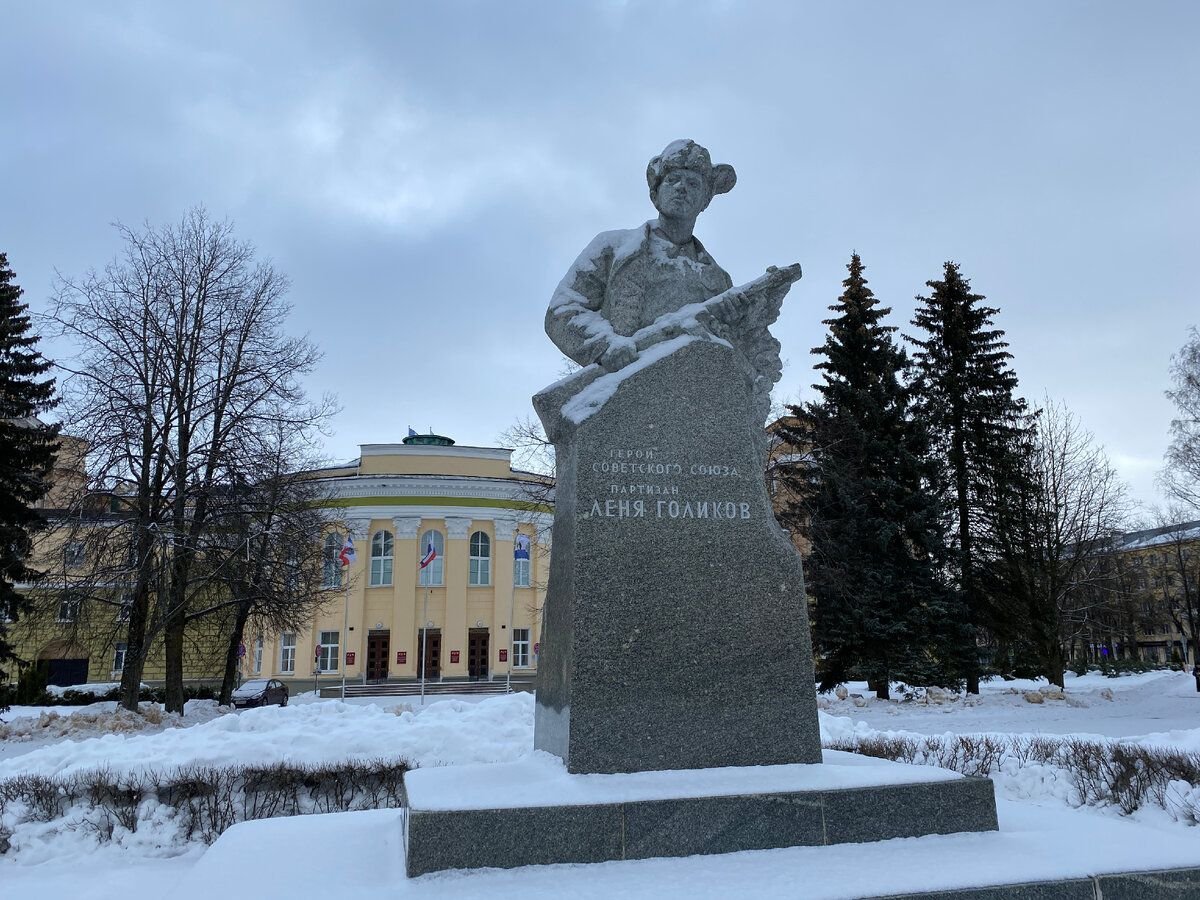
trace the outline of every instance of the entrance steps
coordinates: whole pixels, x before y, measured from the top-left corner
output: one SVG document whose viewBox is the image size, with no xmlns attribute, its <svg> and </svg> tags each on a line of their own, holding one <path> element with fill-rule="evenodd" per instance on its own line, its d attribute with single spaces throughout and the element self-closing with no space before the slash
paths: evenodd
<svg viewBox="0 0 1200 900">
<path fill-rule="evenodd" d="M 424 692 L 426 696 L 476 694 L 503 694 L 507 692 L 506 682 L 501 679 L 492 681 L 443 681 L 426 683 Z M 421 691 L 420 682 L 406 681 L 368 684 L 356 683 L 347 683 L 345 690 L 345 697 L 406 696 L 419 696 Z M 511 685 L 513 691 L 532 691 L 534 682 L 530 679 L 517 679 L 513 678 Z M 321 698 L 341 698 L 341 685 L 321 687 L 320 694 Z"/>
</svg>

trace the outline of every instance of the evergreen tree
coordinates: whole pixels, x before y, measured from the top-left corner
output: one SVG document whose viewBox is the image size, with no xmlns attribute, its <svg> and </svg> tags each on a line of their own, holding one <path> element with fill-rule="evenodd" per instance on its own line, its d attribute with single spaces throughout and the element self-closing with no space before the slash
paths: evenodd
<svg viewBox="0 0 1200 900">
<path fill-rule="evenodd" d="M 978 693 L 979 679 L 976 631 L 981 625 L 1008 643 L 1017 638 L 1019 618 L 1013 596 L 995 576 L 999 570 L 992 563 L 998 547 L 1012 543 L 997 531 L 1014 518 L 1005 513 L 1029 491 L 1028 453 L 1024 451 L 1032 421 L 1024 401 L 1013 395 L 1018 385 L 1002 330 L 992 327 L 997 310 L 984 305 L 954 262 L 945 262 L 942 281 L 927 281 L 931 295 L 917 297 L 919 304 L 912 323 L 924 333 L 922 338 L 907 338 L 914 345 L 916 414 L 929 430 L 938 471 L 935 483 L 949 515 L 947 542 L 952 551 L 952 571 L 972 626 L 964 652 L 971 661 L 967 679 L 969 692 Z"/>
<path fill-rule="evenodd" d="M 886 697 L 890 678 L 925 684 L 957 684 L 962 669 L 957 657 L 962 640 L 954 596 L 939 576 L 944 562 L 939 505 L 926 488 L 928 440 L 924 429 L 910 414 L 910 396 L 902 380 L 909 361 L 891 337 L 896 328 L 882 324 L 890 309 L 880 307 L 865 279 L 858 254 L 851 257 L 842 295 L 834 306 L 825 345 L 812 351 L 822 357 L 818 400 L 791 409 L 798 422 L 784 437 L 799 445 L 811 445 L 812 468 L 785 476 L 798 503 L 784 515 L 811 543 L 806 579 L 814 599 L 814 632 L 821 661 L 821 687 L 826 690 L 854 674 L 865 676 L 881 697 Z"/>
<path fill-rule="evenodd" d="M 27 566 L 32 534 L 45 527 L 45 519 L 36 507 L 48 490 L 57 444 L 57 427 L 42 424 L 35 416 L 54 405 L 54 379 L 43 377 L 51 365 L 36 351 L 37 337 L 31 334 L 27 306 L 19 301 L 22 291 L 13 281 L 14 273 L 8 266 L 7 255 L 0 252 L 0 708 L 5 694 L 4 688 L 12 676 L 11 664 L 17 659 L 10 642 L 7 624 L 29 609 L 28 601 L 14 585 L 32 581 L 39 575 Z"/>
</svg>

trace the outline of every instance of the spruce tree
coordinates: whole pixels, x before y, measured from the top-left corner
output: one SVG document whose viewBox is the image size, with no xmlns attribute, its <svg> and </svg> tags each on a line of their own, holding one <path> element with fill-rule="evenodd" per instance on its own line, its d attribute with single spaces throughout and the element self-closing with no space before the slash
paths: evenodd
<svg viewBox="0 0 1200 900">
<path fill-rule="evenodd" d="M 36 351 L 37 337 L 31 333 L 27 305 L 20 302 L 21 290 L 13 281 L 15 273 L 9 268 L 6 254 L 0 252 L 0 709 L 4 701 L 6 684 L 12 677 L 16 655 L 9 639 L 8 625 L 29 608 L 27 599 L 16 588 L 16 584 L 34 581 L 38 574 L 27 565 L 32 535 L 47 524 L 36 506 L 48 490 L 57 444 L 57 427 L 42 424 L 35 416 L 54 405 L 54 379 L 44 377 L 51 365 Z"/>
<path fill-rule="evenodd" d="M 936 483 L 949 514 L 947 542 L 952 552 L 952 571 L 972 628 L 963 654 L 970 660 L 968 691 L 979 692 L 979 670 L 975 631 L 981 626 L 1007 642 L 1017 638 L 1016 606 L 996 574 L 998 570 L 991 562 L 999 546 L 1010 542 L 997 532 L 1014 519 L 1009 511 L 1020 503 L 1029 481 L 1028 455 L 1024 450 L 1032 423 L 1025 401 L 1015 396 L 1018 378 L 1012 369 L 1003 331 L 992 325 L 997 309 L 984 305 L 954 262 L 945 262 L 942 281 L 928 281 L 930 296 L 917 296 L 919 304 L 912 322 L 924 335 L 907 339 L 914 345 L 916 414 L 929 430 L 938 472 Z"/>
<path fill-rule="evenodd" d="M 909 393 L 902 378 L 910 363 L 891 335 L 897 329 L 882 322 L 891 310 L 880 306 L 864 279 L 861 258 L 854 254 L 831 320 L 824 345 L 812 351 L 821 357 L 822 383 L 813 386 L 820 399 L 791 409 L 798 423 L 784 437 L 799 445 L 811 445 L 812 468 L 785 476 L 798 503 L 784 515 L 812 544 L 805 574 L 814 600 L 814 633 L 821 664 L 821 689 L 827 689 L 853 676 L 865 677 L 880 696 L 886 698 L 890 678 L 925 684 L 957 684 L 961 667 L 957 654 L 962 641 L 954 597 L 939 577 L 944 561 L 939 504 L 927 489 L 927 435 L 910 413 Z"/>
</svg>

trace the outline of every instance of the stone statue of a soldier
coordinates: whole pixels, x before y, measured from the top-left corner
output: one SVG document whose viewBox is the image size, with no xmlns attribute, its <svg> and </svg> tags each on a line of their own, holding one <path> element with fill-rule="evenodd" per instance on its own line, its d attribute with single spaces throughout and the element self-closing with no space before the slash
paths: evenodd
<svg viewBox="0 0 1200 900">
<path fill-rule="evenodd" d="M 768 412 L 770 391 L 781 376 L 780 346 L 768 331 L 791 284 L 800 277 L 800 266 L 768 270 L 768 275 L 735 289 L 731 279 L 694 234 L 696 219 L 716 195 L 732 190 L 737 178 L 733 168 L 725 164 L 713 165 L 708 150 L 690 140 L 674 141 L 648 163 L 646 174 L 651 199 L 660 215 L 638 227 L 600 233 L 584 250 L 555 290 L 546 317 L 546 332 L 566 356 L 583 366 L 596 363 L 608 372 L 617 371 L 634 361 L 648 347 L 684 332 L 727 342 L 738 350 L 754 384 L 752 420 L 761 426 Z"/>
</svg>

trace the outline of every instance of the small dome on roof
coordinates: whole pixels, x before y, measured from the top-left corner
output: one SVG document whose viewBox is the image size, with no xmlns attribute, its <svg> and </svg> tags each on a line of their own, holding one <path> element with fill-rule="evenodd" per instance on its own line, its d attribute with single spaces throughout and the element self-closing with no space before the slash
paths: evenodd
<svg viewBox="0 0 1200 900">
<path fill-rule="evenodd" d="M 431 433 L 427 434 L 411 434 L 403 439 L 403 444 L 410 445 L 453 446 L 456 442 L 448 437 Z"/>
</svg>

